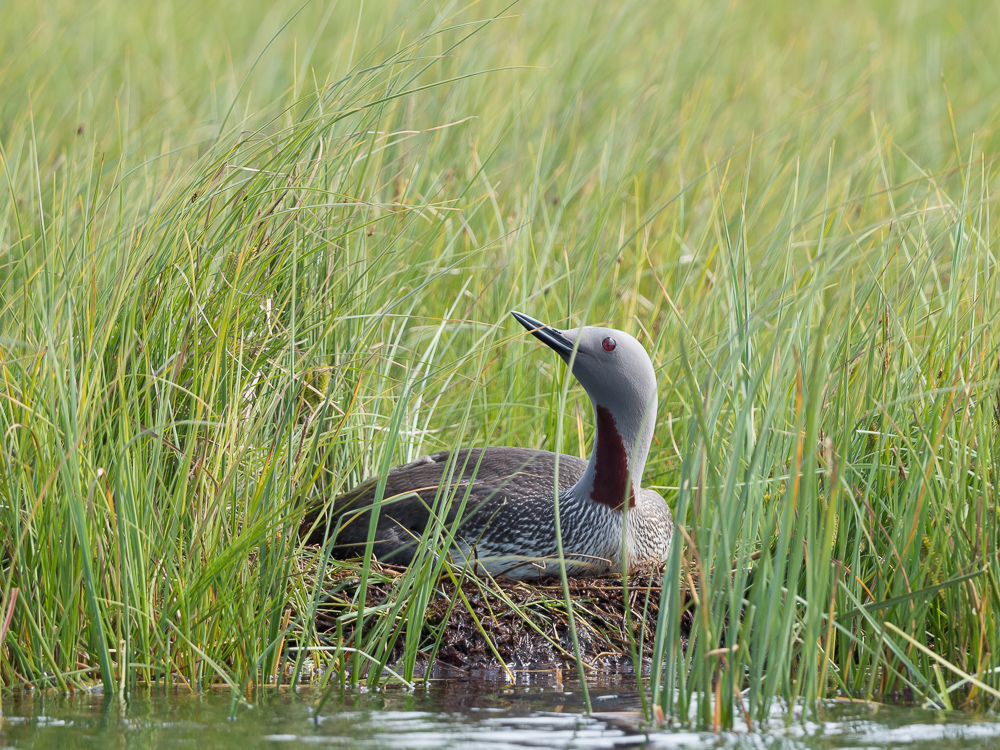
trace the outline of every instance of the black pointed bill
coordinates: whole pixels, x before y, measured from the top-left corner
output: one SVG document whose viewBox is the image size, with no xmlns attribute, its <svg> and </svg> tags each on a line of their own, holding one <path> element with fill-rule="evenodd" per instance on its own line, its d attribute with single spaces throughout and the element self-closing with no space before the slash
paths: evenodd
<svg viewBox="0 0 1000 750">
<path fill-rule="evenodd" d="M 573 350 L 573 343 L 562 332 L 543 323 L 525 314 L 515 311 L 511 311 L 512 316 L 526 329 L 538 339 L 564 357 L 569 357 Z"/>
</svg>

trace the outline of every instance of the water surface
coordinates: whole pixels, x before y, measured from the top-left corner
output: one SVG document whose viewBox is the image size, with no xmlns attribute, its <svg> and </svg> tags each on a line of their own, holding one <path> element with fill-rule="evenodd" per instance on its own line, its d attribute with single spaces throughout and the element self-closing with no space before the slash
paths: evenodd
<svg viewBox="0 0 1000 750">
<path fill-rule="evenodd" d="M 712 748 L 804 750 L 842 748 L 918 748 L 922 750 L 1000 746 L 1000 723 L 988 717 L 870 704 L 827 702 L 813 718 L 775 716 L 763 732 L 714 733 L 679 730 L 641 731 L 635 714 L 641 706 L 631 674 L 608 674 L 594 680 L 590 688 L 596 715 L 584 716 L 578 686 L 568 678 L 557 681 L 551 671 L 539 674 L 521 673 L 513 685 L 501 674 L 488 673 L 440 681 L 412 692 L 390 687 L 375 693 L 335 695 L 315 715 L 316 692 L 275 689 L 261 691 L 230 720 L 232 701 L 229 691 L 210 691 L 197 695 L 173 691 L 167 694 L 148 692 L 122 700 L 97 694 L 72 695 L 37 694 L 4 699 L 0 748 L 217 748 L 247 750 L 254 748 L 360 748 L 394 750 L 433 748 L 480 748 L 484 750 L 543 748 Z"/>
</svg>

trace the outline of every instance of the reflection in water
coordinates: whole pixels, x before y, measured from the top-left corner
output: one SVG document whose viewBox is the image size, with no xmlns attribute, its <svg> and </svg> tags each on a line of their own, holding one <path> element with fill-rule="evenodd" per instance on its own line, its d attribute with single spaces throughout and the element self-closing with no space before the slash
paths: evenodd
<svg viewBox="0 0 1000 750">
<path fill-rule="evenodd" d="M 237 708 L 235 720 L 228 720 L 233 700 L 229 691 L 212 691 L 196 696 L 178 691 L 137 694 L 126 701 L 100 695 L 4 697 L 0 747 L 31 748 L 99 747 L 116 748 L 189 747 L 206 748 L 284 748 L 317 747 L 404 750 L 411 748 L 482 748 L 488 750 L 542 748 L 717 748 L 794 750 L 889 747 L 929 750 L 1000 745 L 1000 724 L 964 714 L 865 704 L 828 702 L 811 718 L 775 716 L 766 732 L 717 734 L 689 731 L 642 731 L 638 719 L 639 701 L 633 676 L 625 672 L 603 674 L 590 683 L 596 714 L 585 717 L 574 681 L 550 673 L 520 673 L 514 685 L 498 673 L 480 673 L 439 681 L 410 693 L 392 687 L 376 693 L 333 695 L 316 718 L 311 710 L 319 696 L 312 690 L 265 689 L 254 696 L 253 704 Z"/>
</svg>

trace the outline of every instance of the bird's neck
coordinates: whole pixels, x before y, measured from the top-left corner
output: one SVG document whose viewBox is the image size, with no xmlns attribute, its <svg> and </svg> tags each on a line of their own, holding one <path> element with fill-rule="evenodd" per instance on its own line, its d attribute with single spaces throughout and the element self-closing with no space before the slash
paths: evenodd
<svg viewBox="0 0 1000 750">
<path fill-rule="evenodd" d="M 585 499 L 611 510 L 621 510 L 626 502 L 631 507 L 640 488 L 642 474 L 652 438 L 656 409 L 655 395 L 652 403 L 645 408 L 633 409 L 616 409 L 594 402 L 596 431 L 594 444 L 585 473 L 572 490 L 572 494 L 581 499 Z"/>
</svg>

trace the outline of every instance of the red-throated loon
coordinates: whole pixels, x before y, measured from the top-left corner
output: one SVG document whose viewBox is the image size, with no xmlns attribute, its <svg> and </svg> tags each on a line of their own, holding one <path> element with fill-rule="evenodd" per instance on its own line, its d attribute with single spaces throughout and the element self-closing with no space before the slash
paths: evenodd
<svg viewBox="0 0 1000 750">
<path fill-rule="evenodd" d="M 518 312 L 511 312 L 518 322 L 562 357 L 592 399 L 597 431 L 589 460 L 566 455 L 558 455 L 559 516 L 567 573 L 578 576 L 617 573 L 640 564 L 665 562 L 673 530 L 673 520 L 667 504 L 657 492 L 639 486 L 652 438 L 657 406 L 657 387 L 652 363 L 642 345 L 627 333 L 598 326 L 561 331 Z M 453 557 L 495 574 L 516 578 L 532 578 L 559 573 L 554 513 L 556 453 L 509 446 L 435 453 L 388 471 L 372 550 L 379 561 L 408 565 L 435 508 L 449 528 L 465 503 L 463 519 L 452 546 Z M 334 553 L 341 558 L 364 553 L 378 481 L 376 476 L 334 500 L 332 505 L 319 504 L 308 512 L 301 527 L 311 544 L 334 539 Z M 326 528 L 329 522 L 340 522 L 340 528 Z"/>
</svg>

